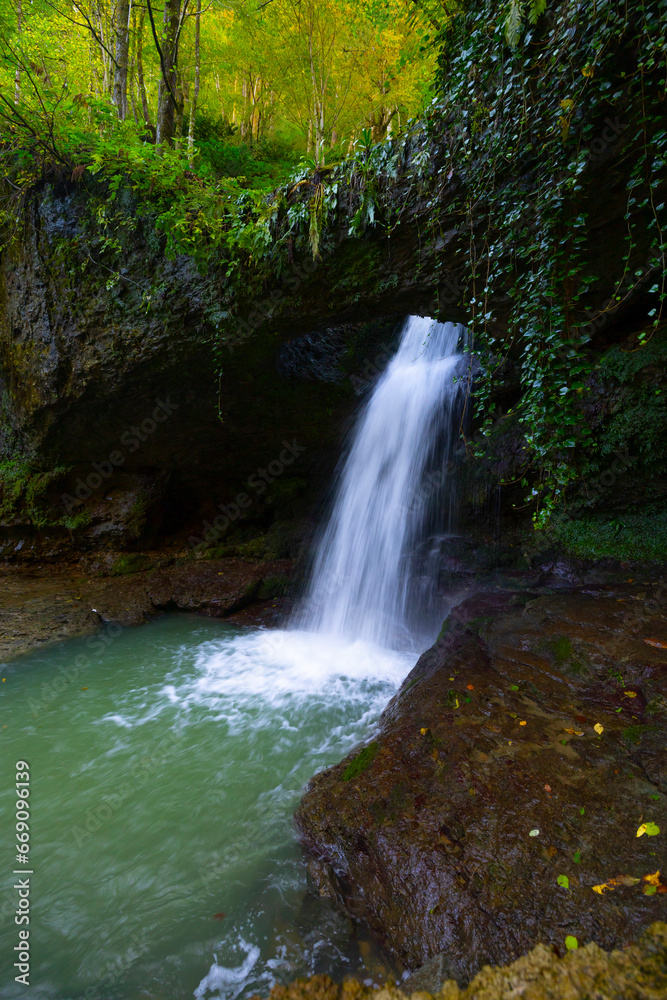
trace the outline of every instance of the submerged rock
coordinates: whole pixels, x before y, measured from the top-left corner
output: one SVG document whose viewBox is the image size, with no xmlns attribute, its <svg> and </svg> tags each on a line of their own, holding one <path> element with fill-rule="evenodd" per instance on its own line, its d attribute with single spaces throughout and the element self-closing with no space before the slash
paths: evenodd
<svg viewBox="0 0 667 1000">
<path fill-rule="evenodd" d="M 440 974 L 465 983 L 485 965 L 510 963 L 540 940 L 563 953 L 567 935 L 608 949 L 626 946 L 653 920 L 667 918 L 666 840 L 667 832 L 667 627 L 648 591 L 627 586 L 616 590 L 585 588 L 548 595 L 498 593 L 474 595 L 454 609 L 434 647 L 425 652 L 383 714 L 373 742 L 312 779 L 295 818 L 301 839 L 311 856 L 310 868 L 321 893 L 332 896 L 349 915 L 369 925 L 395 961 L 412 971 L 442 952 Z M 636 835 L 648 821 L 661 833 Z"/>
</svg>

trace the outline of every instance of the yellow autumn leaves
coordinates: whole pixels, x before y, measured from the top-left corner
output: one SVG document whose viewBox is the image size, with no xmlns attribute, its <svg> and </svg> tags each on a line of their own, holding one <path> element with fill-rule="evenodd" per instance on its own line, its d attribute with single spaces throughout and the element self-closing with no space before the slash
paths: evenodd
<svg viewBox="0 0 667 1000">
<path fill-rule="evenodd" d="M 602 896 L 606 892 L 622 886 L 633 886 L 643 881 L 648 883 L 643 892 L 647 895 L 653 895 L 661 884 L 660 870 L 654 873 L 645 875 L 642 879 L 631 876 L 623 875 L 610 879 L 606 882 L 598 885 L 592 886 L 592 891 Z"/>
</svg>

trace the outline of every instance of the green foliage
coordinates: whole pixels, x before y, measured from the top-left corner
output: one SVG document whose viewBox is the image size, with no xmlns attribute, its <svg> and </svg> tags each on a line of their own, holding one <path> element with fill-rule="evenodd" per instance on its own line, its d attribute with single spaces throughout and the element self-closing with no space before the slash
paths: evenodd
<svg viewBox="0 0 667 1000">
<path fill-rule="evenodd" d="M 591 257 L 586 206 L 595 146 L 610 119 L 622 112 L 627 123 L 622 146 L 633 151 L 628 169 L 627 238 L 608 312 L 652 272 L 656 307 L 638 341 L 647 344 L 660 323 L 665 296 L 667 212 L 664 199 L 655 197 L 667 155 L 664 103 L 667 0 L 647 0 L 628 9 L 611 4 L 582 5 L 564 0 L 547 19 L 539 17 L 544 5 L 532 4 L 522 45 L 518 44 L 525 5 L 515 0 L 500 18 L 493 0 L 472 6 L 444 39 L 440 66 L 441 108 L 450 120 L 449 169 L 461 178 L 463 191 L 452 210 L 468 221 L 471 234 L 468 282 L 464 297 L 470 308 L 470 346 L 481 362 L 474 403 L 485 435 L 492 427 L 490 396 L 495 374 L 509 354 L 516 360 L 521 380 L 521 399 L 515 408 L 527 446 L 522 480 L 538 527 L 546 525 L 598 448 L 584 408 L 595 361 L 588 347 L 597 318 L 587 313 L 588 293 L 599 280 Z M 490 300 L 502 301 L 509 289 L 508 333 L 499 339 Z M 636 246 L 646 246 L 648 236 L 650 265 L 636 276 Z M 505 47 L 507 17 L 512 48 Z M 632 111 L 642 108 L 641 121 Z"/>
<path fill-rule="evenodd" d="M 504 34 L 508 45 L 513 48 L 519 43 L 527 6 L 527 18 L 529 23 L 534 26 L 540 17 L 546 10 L 546 0 L 525 0 L 509 0 L 507 12 L 504 24 Z"/>
</svg>

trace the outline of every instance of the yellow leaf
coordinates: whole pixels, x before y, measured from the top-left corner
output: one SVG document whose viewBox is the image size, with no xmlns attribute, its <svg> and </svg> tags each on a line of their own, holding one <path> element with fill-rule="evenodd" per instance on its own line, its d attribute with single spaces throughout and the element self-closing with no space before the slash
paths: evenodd
<svg viewBox="0 0 667 1000">
<path fill-rule="evenodd" d="M 566 733 L 575 735 L 580 736 L 584 735 L 583 731 L 579 731 L 572 728 L 568 728 L 564 729 Z"/>
<path fill-rule="evenodd" d="M 593 728 L 595 729 L 593 730 L 599 734 L 601 734 L 602 733 L 604 728 L 601 724 L 597 723 L 596 723 Z"/>
<path fill-rule="evenodd" d="M 519 724 L 520 726 L 524 726 L 528 724 L 527 723 L 526 721 L 520 721 Z"/>
<path fill-rule="evenodd" d="M 645 834 L 649 836 L 654 836 L 660 834 L 660 829 L 658 825 L 652 822 L 648 822 L 641 825 L 637 830 L 636 837 L 640 837 Z"/>
<path fill-rule="evenodd" d="M 609 880 L 609 886 L 622 886 L 620 885 L 630 886 L 634 885 L 640 882 L 640 879 L 625 875 L 623 875 Z"/>
<path fill-rule="evenodd" d="M 591 887 L 593 891 L 601 895 L 606 891 L 612 889 L 612 886 L 605 883 Z"/>
<path fill-rule="evenodd" d="M 421 735 L 425 735 L 429 732 L 428 728 L 421 728 L 420 731 Z"/>
<path fill-rule="evenodd" d="M 634 698 L 637 696 L 636 692 L 627 690 L 629 691 L 624 692 L 625 697 Z"/>
<path fill-rule="evenodd" d="M 644 880 L 650 884 L 656 886 L 660 885 L 660 872 L 659 870 L 654 873 L 646 875 L 644 876 Z"/>
</svg>

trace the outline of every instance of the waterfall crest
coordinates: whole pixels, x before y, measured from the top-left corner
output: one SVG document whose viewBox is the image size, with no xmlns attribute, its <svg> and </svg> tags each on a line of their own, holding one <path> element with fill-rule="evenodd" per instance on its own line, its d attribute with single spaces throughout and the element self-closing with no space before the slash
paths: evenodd
<svg viewBox="0 0 667 1000">
<path fill-rule="evenodd" d="M 404 645 L 409 636 L 429 630 L 428 607 L 437 584 L 437 560 L 429 559 L 429 538 L 452 530 L 454 511 L 453 457 L 465 388 L 463 380 L 454 381 L 465 369 L 464 355 L 455 353 L 464 327 L 413 316 L 406 321 L 397 351 L 360 412 L 346 452 L 337 471 L 331 515 L 321 535 L 305 600 L 298 613 L 298 625 L 308 630 L 360 638 L 384 645 Z"/>
</svg>

